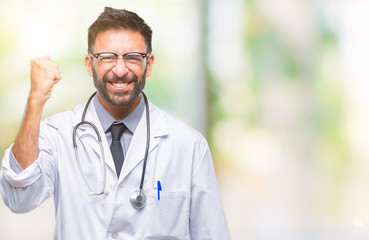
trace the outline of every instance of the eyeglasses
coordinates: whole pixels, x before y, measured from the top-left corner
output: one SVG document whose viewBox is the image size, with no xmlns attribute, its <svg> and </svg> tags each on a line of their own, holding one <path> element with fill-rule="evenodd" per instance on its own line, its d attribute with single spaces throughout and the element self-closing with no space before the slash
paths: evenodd
<svg viewBox="0 0 369 240">
<path fill-rule="evenodd" d="M 90 56 L 96 58 L 99 65 L 105 69 L 110 69 L 114 68 L 116 64 L 119 57 L 120 56 L 122 56 L 125 64 L 129 69 L 137 69 L 143 66 L 145 62 L 144 60 L 149 54 L 137 52 L 130 52 L 123 54 L 118 54 L 110 52 L 101 52 L 103 53 L 99 53 L 95 54 L 89 53 Z"/>
</svg>

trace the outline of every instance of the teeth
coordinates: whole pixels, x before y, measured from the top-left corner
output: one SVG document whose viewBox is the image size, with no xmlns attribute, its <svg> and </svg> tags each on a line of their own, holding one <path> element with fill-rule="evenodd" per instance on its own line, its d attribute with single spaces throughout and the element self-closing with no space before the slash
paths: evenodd
<svg viewBox="0 0 369 240">
<path fill-rule="evenodd" d="M 128 83 L 122 83 L 116 82 L 111 84 L 114 85 L 112 86 L 119 88 L 120 88 L 124 87 L 128 85 Z"/>
</svg>

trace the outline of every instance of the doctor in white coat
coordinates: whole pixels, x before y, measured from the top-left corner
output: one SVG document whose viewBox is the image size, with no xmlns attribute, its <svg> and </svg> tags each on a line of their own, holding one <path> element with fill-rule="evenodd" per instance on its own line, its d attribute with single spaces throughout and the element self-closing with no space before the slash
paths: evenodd
<svg viewBox="0 0 369 240">
<path fill-rule="evenodd" d="M 98 92 L 90 102 L 76 106 L 74 110 L 60 113 L 41 121 L 41 115 L 44 105 L 51 95 L 54 85 L 62 78 L 57 65 L 48 57 L 31 59 L 31 87 L 22 123 L 14 144 L 6 150 L 0 173 L 0 188 L 5 204 L 16 213 L 28 212 L 40 205 L 44 200 L 54 195 L 56 223 L 53 239 L 201 239 L 230 239 L 217 185 L 212 159 L 207 142 L 198 132 L 145 100 L 142 93 L 146 77 L 150 76 L 154 60 L 151 50 L 151 29 L 136 13 L 106 7 L 105 10 L 90 27 L 88 37 L 89 45 L 85 65 L 89 74 L 93 79 Z M 112 154 L 112 124 L 124 123 L 123 135 L 118 140 L 123 152 L 119 161 Z M 144 167 L 142 192 L 146 198 L 143 208 L 137 208 L 131 205 L 131 194 L 139 189 Z M 84 120 L 93 124 L 83 124 L 75 128 L 82 120 L 83 110 L 87 110 Z M 101 149 L 97 135 L 101 135 L 102 147 Z M 77 153 L 72 140 L 76 141 Z M 145 161 L 145 152 L 149 153 Z M 146 149 L 147 140 L 150 146 Z"/>
</svg>

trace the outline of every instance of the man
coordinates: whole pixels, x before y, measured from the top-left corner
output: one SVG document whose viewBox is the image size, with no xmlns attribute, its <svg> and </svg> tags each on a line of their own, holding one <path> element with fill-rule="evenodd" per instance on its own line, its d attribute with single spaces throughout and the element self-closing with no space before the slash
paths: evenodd
<svg viewBox="0 0 369 240">
<path fill-rule="evenodd" d="M 55 239 L 230 239 L 222 207 L 210 152 L 206 141 L 199 133 L 145 100 L 142 91 L 145 85 L 145 79 L 150 76 L 155 56 L 151 52 L 152 29 L 136 14 L 125 10 L 118 10 L 106 7 L 104 11 L 90 27 L 88 33 L 88 53 L 85 59 L 85 65 L 88 73 L 93 79 L 98 94 L 85 104 L 76 106 L 74 110 L 57 114 L 41 121 L 41 115 L 44 105 L 51 95 L 54 85 L 62 78 L 57 65 L 48 57 L 31 59 L 31 87 L 22 123 L 14 144 L 6 151 L 0 176 L 0 189 L 5 203 L 12 211 L 21 213 L 29 211 L 40 205 L 47 198 L 54 194 L 56 214 Z"/>
</svg>

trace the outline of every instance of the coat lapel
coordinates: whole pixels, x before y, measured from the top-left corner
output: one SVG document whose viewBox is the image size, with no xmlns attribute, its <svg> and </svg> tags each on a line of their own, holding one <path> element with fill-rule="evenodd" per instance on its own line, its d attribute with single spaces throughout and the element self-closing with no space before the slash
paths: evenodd
<svg viewBox="0 0 369 240">
<path fill-rule="evenodd" d="M 138 125 L 134 134 L 125 158 L 121 174 L 120 173 L 119 183 L 123 181 L 126 176 L 142 161 L 144 160 L 144 158 L 146 147 L 147 133 L 146 114 L 146 110 L 145 110 Z M 161 112 L 154 104 L 149 103 L 150 111 L 150 134 L 149 157 L 151 151 L 157 146 L 159 141 L 160 141 L 159 137 L 162 136 L 167 135 L 168 133 L 167 125 Z"/>
</svg>

